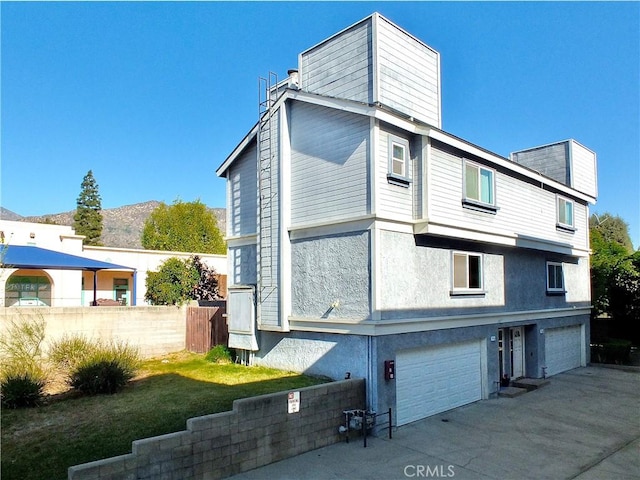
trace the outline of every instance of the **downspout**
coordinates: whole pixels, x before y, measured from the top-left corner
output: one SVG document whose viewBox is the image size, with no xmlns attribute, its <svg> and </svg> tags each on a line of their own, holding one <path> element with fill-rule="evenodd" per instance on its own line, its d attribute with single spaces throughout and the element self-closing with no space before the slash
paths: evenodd
<svg viewBox="0 0 640 480">
<path fill-rule="evenodd" d="M 374 366 L 372 363 L 372 358 L 374 358 L 372 350 L 373 348 L 372 336 L 368 334 L 367 339 L 367 362 L 368 368 L 367 368 L 366 391 L 365 410 L 375 410 L 373 403 L 374 399 L 377 403 L 377 399 L 374 398 L 374 391 L 373 378 Z"/>
</svg>

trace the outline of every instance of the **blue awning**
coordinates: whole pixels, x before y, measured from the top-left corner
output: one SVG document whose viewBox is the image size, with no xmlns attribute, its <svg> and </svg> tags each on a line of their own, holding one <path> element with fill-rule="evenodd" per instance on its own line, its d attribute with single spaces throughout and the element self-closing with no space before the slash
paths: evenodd
<svg viewBox="0 0 640 480">
<path fill-rule="evenodd" d="M 136 270 L 133 268 L 69 254 L 50 250 L 32 246 L 8 245 L 3 245 L 0 249 L 0 266 L 6 268 L 41 269 L 78 270 L 96 271 L 106 269 L 129 270 Z"/>
</svg>

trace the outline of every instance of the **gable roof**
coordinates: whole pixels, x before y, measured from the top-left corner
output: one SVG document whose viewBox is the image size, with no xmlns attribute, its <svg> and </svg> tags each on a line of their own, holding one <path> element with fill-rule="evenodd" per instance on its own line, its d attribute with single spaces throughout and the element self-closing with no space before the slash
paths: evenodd
<svg viewBox="0 0 640 480">
<path fill-rule="evenodd" d="M 42 269 L 75 270 L 80 270 L 95 271 L 107 269 L 130 270 L 136 270 L 134 268 L 101 261 L 46 249 L 34 246 L 10 245 L 5 245 L 0 248 L 0 267 L 7 268 Z"/>
</svg>

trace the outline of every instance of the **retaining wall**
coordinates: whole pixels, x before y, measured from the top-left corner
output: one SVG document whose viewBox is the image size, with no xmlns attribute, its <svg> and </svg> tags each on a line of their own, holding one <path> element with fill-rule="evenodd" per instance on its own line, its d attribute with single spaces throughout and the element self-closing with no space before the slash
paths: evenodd
<svg viewBox="0 0 640 480">
<path fill-rule="evenodd" d="M 343 440 L 337 430 L 343 421 L 343 409 L 365 408 L 365 383 L 363 379 L 351 379 L 300 389 L 300 407 L 298 413 L 288 413 L 288 391 L 233 401 L 233 411 L 192 418 L 187 421 L 187 430 L 133 442 L 130 454 L 71 467 L 68 472 L 68 480 L 141 480 L 145 479 L 188 480 L 221 479 Z"/>
<path fill-rule="evenodd" d="M 143 357 L 147 358 L 184 350 L 186 334 L 186 307 L 163 306 L 114 307 L 0 307 L 0 330 L 4 329 L 11 321 L 20 322 L 29 319 L 44 319 L 46 327 L 45 334 L 45 344 L 67 335 L 83 335 L 87 338 L 124 341 L 131 345 L 138 346 Z"/>
</svg>

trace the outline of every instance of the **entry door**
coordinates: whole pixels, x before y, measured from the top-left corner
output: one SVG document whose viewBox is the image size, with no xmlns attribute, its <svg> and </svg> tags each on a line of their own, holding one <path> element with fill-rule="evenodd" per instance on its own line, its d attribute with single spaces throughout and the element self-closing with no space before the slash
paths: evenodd
<svg viewBox="0 0 640 480">
<path fill-rule="evenodd" d="M 512 378 L 519 378 L 524 376 L 524 348 L 523 327 L 512 327 L 510 331 L 512 347 L 511 351 L 512 359 Z"/>
</svg>

